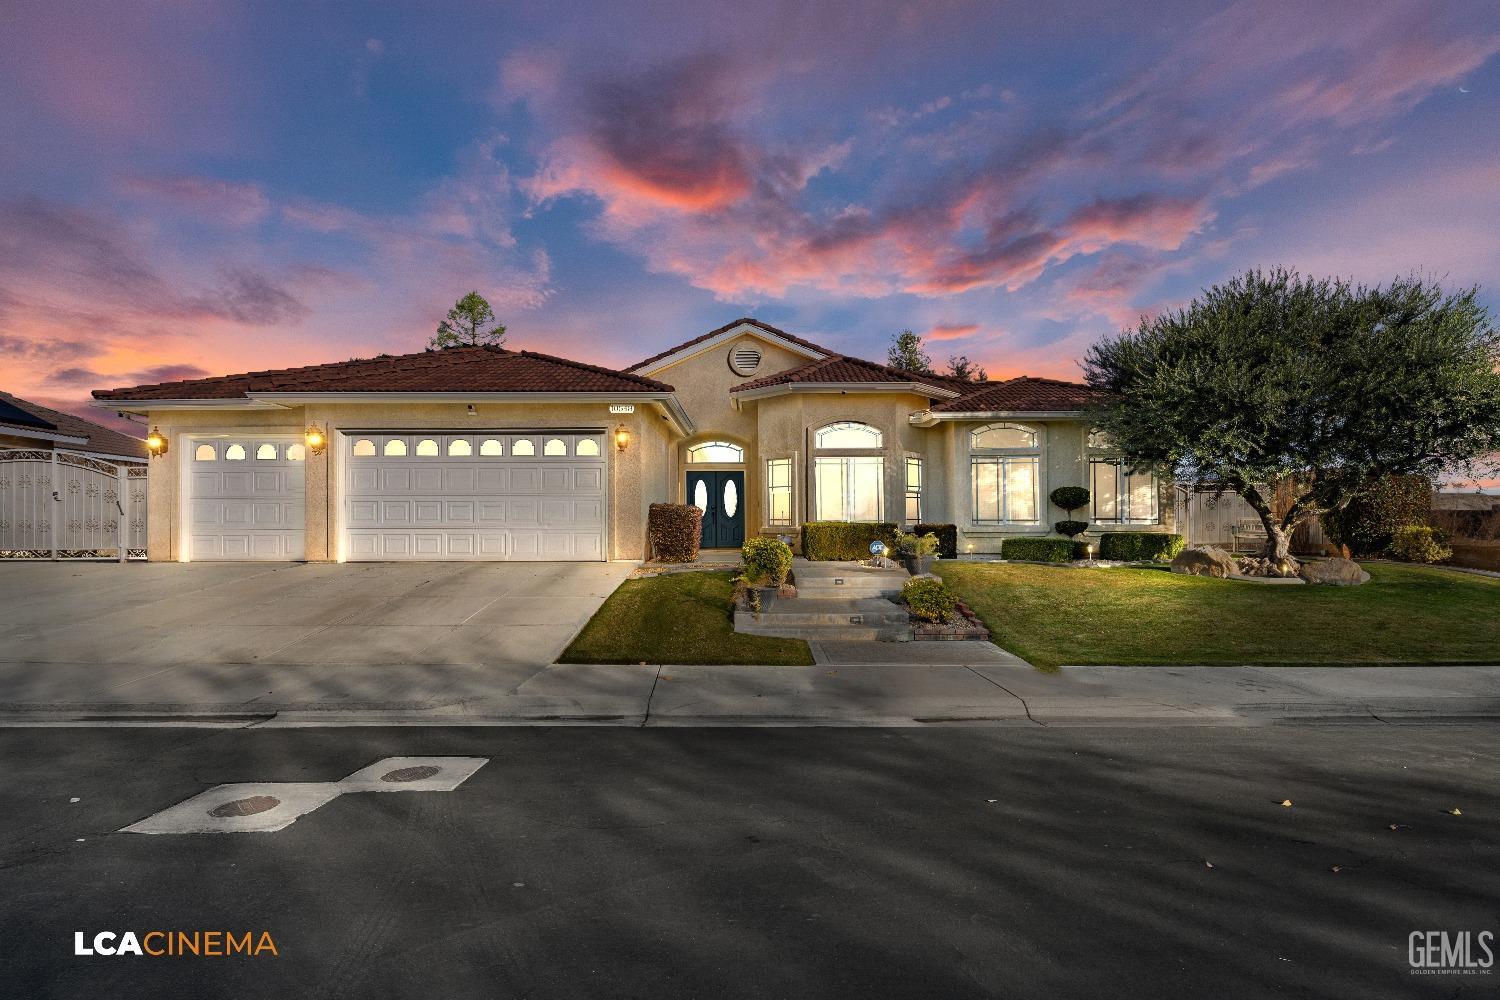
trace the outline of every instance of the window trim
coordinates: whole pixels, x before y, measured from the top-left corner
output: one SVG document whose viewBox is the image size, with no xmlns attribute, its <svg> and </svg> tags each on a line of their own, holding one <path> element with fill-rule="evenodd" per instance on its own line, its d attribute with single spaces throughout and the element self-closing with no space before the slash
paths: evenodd
<svg viewBox="0 0 1500 1000">
<path fill-rule="evenodd" d="M 715 465 L 742 465 L 745 461 L 745 447 L 723 438 L 698 442 L 686 448 L 684 453 L 685 464 L 710 466 Z M 726 459 L 694 459 L 694 452 L 704 448 L 730 448 L 737 453 L 737 457 Z"/>
<path fill-rule="evenodd" d="M 1040 452 L 1042 443 L 1042 431 L 1038 428 L 1012 421 L 1003 421 L 990 423 L 969 429 L 969 451 L 987 454 L 992 453 L 1021 453 Z M 978 444 L 978 439 L 981 434 L 999 430 L 1017 430 L 1031 436 L 1031 444 L 1011 446 L 982 446 Z"/>
</svg>

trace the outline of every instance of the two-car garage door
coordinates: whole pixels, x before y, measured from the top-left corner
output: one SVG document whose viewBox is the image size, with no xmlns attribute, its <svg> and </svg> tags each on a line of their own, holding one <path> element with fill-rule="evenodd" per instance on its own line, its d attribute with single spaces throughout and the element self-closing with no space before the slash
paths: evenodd
<svg viewBox="0 0 1500 1000">
<path fill-rule="evenodd" d="M 349 433 L 344 437 L 346 476 L 346 558 L 353 560 L 601 560 L 605 558 L 606 479 L 603 432 L 541 432 L 443 433 Z"/>
</svg>

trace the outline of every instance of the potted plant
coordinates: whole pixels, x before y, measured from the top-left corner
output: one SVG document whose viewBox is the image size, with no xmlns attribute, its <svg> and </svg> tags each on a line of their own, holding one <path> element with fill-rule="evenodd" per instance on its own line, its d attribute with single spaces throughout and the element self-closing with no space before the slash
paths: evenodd
<svg viewBox="0 0 1500 1000">
<path fill-rule="evenodd" d="M 898 532 L 895 547 L 897 556 L 910 575 L 917 576 L 929 573 L 940 544 L 936 534 L 917 535 L 913 533 Z"/>
</svg>

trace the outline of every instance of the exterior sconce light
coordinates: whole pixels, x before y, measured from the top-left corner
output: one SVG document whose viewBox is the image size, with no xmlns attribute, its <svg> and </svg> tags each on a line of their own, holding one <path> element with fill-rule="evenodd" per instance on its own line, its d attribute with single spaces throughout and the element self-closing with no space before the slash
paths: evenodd
<svg viewBox="0 0 1500 1000">
<path fill-rule="evenodd" d="M 468 404 L 467 409 L 467 416 L 477 416 L 477 410 L 473 404 Z"/>
<path fill-rule="evenodd" d="M 614 431 L 614 441 L 618 451 L 625 451 L 629 445 L 631 437 L 630 430 L 625 425 L 621 424 Z"/>
<path fill-rule="evenodd" d="M 311 425 L 305 430 L 304 439 L 308 450 L 315 456 L 323 453 L 327 443 L 326 435 L 323 430 L 315 425 Z"/>
<path fill-rule="evenodd" d="M 168 439 L 163 435 L 158 426 L 153 426 L 145 441 L 150 457 L 155 458 L 166 454 L 169 449 Z"/>
</svg>

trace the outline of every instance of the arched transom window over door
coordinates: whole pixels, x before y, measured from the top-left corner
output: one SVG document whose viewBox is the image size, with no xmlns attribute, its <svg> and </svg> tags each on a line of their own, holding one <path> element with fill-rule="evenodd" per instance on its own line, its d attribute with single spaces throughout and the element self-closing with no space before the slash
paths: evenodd
<svg viewBox="0 0 1500 1000">
<path fill-rule="evenodd" d="M 860 422 L 840 421 L 823 426 L 814 431 L 814 458 L 815 516 L 817 520 L 848 521 L 881 521 L 883 513 L 884 478 L 883 435 L 879 429 Z"/>
<path fill-rule="evenodd" d="M 1016 424 L 991 424 L 973 429 L 970 433 L 971 473 L 973 520 L 975 524 L 1035 524 L 1039 522 L 1040 500 L 1040 435 L 1036 429 Z"/>
<path fill-rule="evenodd" d="M 689 447 L 687 451 L 687 461 L 694 464 L 705 463 L 740 463 L 744 461 L 744 452 L 742 448 L 732 443 L 724 441 L 708 441 Z"/>
</svg>

